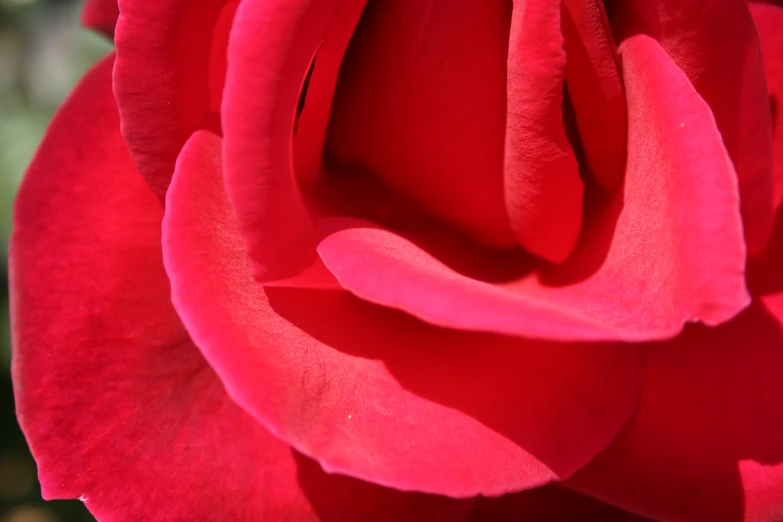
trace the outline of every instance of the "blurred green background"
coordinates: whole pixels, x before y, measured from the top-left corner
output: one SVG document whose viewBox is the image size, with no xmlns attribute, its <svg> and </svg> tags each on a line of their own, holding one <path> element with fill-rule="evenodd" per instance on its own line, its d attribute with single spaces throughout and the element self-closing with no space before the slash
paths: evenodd
<svg viewBox="0 0 783 522">
<path fill-rule="evenodd" d="M 16 189 L 53 113 L 86 69 L 112 49 L 106 39 L 79 26 L 79 16 L 82 2 L 78 0 L 0 0 L 0 250 L 0 410 L 0 522 L 73 522 L 94 520 L 79 501 L 45 502 L 41 500 L 34 464 L 15 419 L 9 369 L 10 361 L 10 339 L 8 322 L 7 243 L 11 228 L 13 201 Z"/>
</svg>

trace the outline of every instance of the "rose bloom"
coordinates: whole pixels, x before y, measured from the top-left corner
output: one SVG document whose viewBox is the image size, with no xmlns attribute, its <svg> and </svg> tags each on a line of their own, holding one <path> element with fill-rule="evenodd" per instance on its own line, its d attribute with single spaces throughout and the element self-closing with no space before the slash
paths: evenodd
<svg viewBox="0 0 783 522">
<path fill-rule="evenodd" d="M 117 50 L 89 71 L 55 117 L 22 185 L 16 204 L 10 263 L 13 374 L 18 417 L 36 460 L 44 498 L 80 498 L 100 521 L 641 521 L 783 521 L 783 130 L 776 120 L 783 89 L 783 8 L 781 4 L 715 0 L 122 0 L 91 0 L 83 13 L 86 24 L 112 36 Z"/>
</svg>

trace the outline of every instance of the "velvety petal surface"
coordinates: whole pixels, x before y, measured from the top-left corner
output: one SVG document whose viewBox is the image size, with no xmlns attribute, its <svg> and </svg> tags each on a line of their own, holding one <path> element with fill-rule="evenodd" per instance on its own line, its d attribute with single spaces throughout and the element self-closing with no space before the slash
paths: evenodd
<svg viewBox="0 0 783 522">
<path fill-rule="evenodd" d="M 783 430 L 783 336 L 781 332 L 781 309 L 756 303 L 737 319 L 720 328 L 690 327 L 675 341 L 644 349 L 644 386 L 640 405 L 634 418 L 612 446 L 568 483 L 572 488 L 619 506 L 661 520 L 689 520 L 774 522 L 783 518 L 783 441 L 779 435 Z"/>
<path fill-rule="evenodd" d="M 783 56 L 783 11 L 783 4 L 778 7 L 773 5 L 751 2 L 751 10 L 759 36 L 768 85 L 773 118 L 774 140 L 775 203 L 778 207 L 783 201 Z"/>
<path fill-rule="evenodd" d="M 576 158 L 566 136 L 561 111 L 566 62 L 561 29 L 561 2 L 557 0 L 530 1 L 513 0 L 507 67 L 507 106 L 505 144 L 504 183 L 505 207 L 520 243 L 525 249 L 550 261 L 561 262 L 571 253 L 577 241 L 581 228 L 583 187 Z"/>
<path fill-rule="evenodd" d="M 480 498 L 468 522 L 619 522 L 652 522 L 651 520 L 614 507 L 555 485 L 550 485 L 496 498 Z"/>
<path fill-rule="evenodd" d="M 504 246 L 518 244 L 505 211 L 503 191 L 503 165 L 506 99 L 506 65 L 511 12 L 510 3 L 504 0 L 477 2 L 470 0 L 377 0 L 371 2 L 352 41 L 342 68 L 329 129 L 327 151 L 332 160 L 381 179 L 397 192 L 439 218 L 464 231 L 482 243 Z"/>
<path fill-rule="evenodd" d="M 221 192 L 220 137 L 200 131 L 185 146 L 169 193 L 164 224 L 164 259 L 172 284 L 172 299 L 192 338 L 220 376 L 230 395 L 259 421 L 303 453 L 313 456 L 327 469 L 388 486 L 461 497 L 483 493 L 493 495 L 533 487 L 571 474 L 608 444 L 633 410 L 637 391 L 635 351 L 623 346 L 573 346 L 537 343 L 505 337 L 445 330 L 429 326 L 401 313 L 364 303 L 346 292 L 262 287 L 255 281 L 226 196 Z"/>
<path fill-rule="evenodd" d="M 116 23 L 119 15 L 118 0 L 87 0 L 84 5 L 81 18 L 82 23 L 86 26 L 103 33 L 110 37 L 113 37 Z"/>
<path fill-rule="evenodd" d="M 610 190 L 617 188 L 624 174 L 627 144 L 627 114 L 626 101 L 619 63 L 619 58 L 605 9 L 603 0 L 563 0 L 561 21 L 566 59 L 566 83 L 570 100 L 573 105 L 581 144 L 591 172 L 604 187 Z"/>
<path fill-rule="evenodd" d="M 296 276 L 316 259 L 313 226 L 300 195 L 294 171 L 291 145 L 300 95 L 314 56 L 333 21 L 339 26 L 343 8 L 354 14 L 357 2 L 341 3 L 337 0 L 246 0 L 238 8 L 230 39 L 228 72 L 221 115 L 224 135 L 225 184 L 251 260 L 254 277 L 263 283 Z"/>
<path fill-rule="evenodd" d="M 119 0 L 121 15 L 117 25 L 115 40 L 117 55 L 114 73 L 114 90 L 122 120 L 122 130 L 137 169 L 162 201 L 169 184 L 180 149 L 190 135 L 208 115 L 219 111 L 226 67 L 227 44 L 233 16 L 240 0 L 159 0 Z"/>
<path fill-rule="evenodd" d="M 779 210 L 769 245 L 763 255 L 751 257 L 748 264 L 748 283 L 754 296 L 754 303 L 734 320 L 716 328 L 689 326 L 681 336 L 670 342 L 641 347 L 644 369 L 642 395 L 637 412 L 612 445 L 566 484 L 571 487 L 609 503 L 661 520 L 684 521 L 701 520 L 719 522 L 776 522 L 783 519 L 783 406 L 783 281 L 780 268 L 783 264 L 783 211 Z"/>
<path fill-rule="evenodd" d="M 710 0 L 606 0 L 615 34 L 619 40 L 640 32 L 655 38 L 678 67 L 685 73 L 712 110 L 724 142 L 736 169 L 739 180 L 746 241 L 751 252 L 762 250 L 771 230 L 773 215 L 773 163 L 772 130 L 767 89 L 758 39 L 746 0 L 728 0 L 717 2 Z"/>
<path fill-rule="evenodd" d="M 464 520 L 473 503 L 390 490 L 345 477 L 327 475 L 315 462 L 297 454 L 235 405 L 206 361 L 192 344 L 170 302 L 169 282 L 163 268 L 160 241 L 161 208 L 156 198 L 135 171 L 119 131 L 117 109 L 111 94 L 111 57 L 90 72 L 55 119 L 25 179 L 17 203 L 11 250 L 11 291 L 14 347 L 13 370 L 18 417 L 38 464 L 45 498 L 80 498 L 100 521 L 136 520 L 337 521 Z"/>
<path fill-rule="evenodd" d="M 397 232 L 362 221 L 336 218 L 319 221 L 320 243 L 317 250 L 324 262 L 345 288 L 365 300 L 405 311 L 421 319 L 440 326 L 564 340 L 589 339 L 645 340 L 675 336 L 688 320 L 716 324 L 731 318 L 749 302 L 743 279 L 745 253 L 736 176 L 709 109 L 686 78 L 652 38 L 641 35 L 625 43 L 624 62 L 630 121 L 628 169 L 622 190 L 612 196 L 590 193 L 585 231 L 574 254 L 562 266 L 543 266 L 486 252 L 475 262 L 481 269 L 461 270 L 464 260 L 477 257 L 473 248 L 457 241 L 448 242 L 446 234 L 427 235 L 417 228 Z M 516 272 L 506 269 L 510 261 L 518 264 Z"/>
</svg>

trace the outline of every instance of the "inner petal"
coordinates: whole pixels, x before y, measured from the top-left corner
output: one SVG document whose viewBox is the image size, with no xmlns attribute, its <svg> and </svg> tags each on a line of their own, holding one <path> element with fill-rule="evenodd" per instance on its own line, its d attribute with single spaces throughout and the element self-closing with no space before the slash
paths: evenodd
<svg viewBox="0 0 783 522">
<path fill-rule="evenodd" d="M 340 163 L 365 170 L 380 178 L 395 190 L 445 221 L 467 232 L 480 242 L 495 246 L 510 246 L 518 243 L 505 211 L 503 176 L 506 104 L 506 68 L 512 2 L 505 0 L 478 2 L 467 0 L 377 0 L 369 4 L 345 57 L 335 97 L 327 140 L 327 154 Z"/>
</svg>

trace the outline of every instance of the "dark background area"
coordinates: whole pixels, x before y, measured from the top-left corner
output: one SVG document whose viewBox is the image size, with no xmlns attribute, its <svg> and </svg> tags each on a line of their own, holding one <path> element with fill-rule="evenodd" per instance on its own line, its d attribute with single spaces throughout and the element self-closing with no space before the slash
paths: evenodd
<svg viewBox="0 0 783 522">
<path fill-rule="evenodd" d="M 11 218 L 15 191 L 53 113 L 86 69 L 112 48 L 105 39 L 79 26 L 80 0 L 0 0 L 0 522 L 77 522 L 94 520 L 79 501 L 46 502 L 41 499 L 35 466 L 15 418 L 10 369 L 11 352 L 8 319 L 7 244 L 11 228 Z"/>
</svg>

